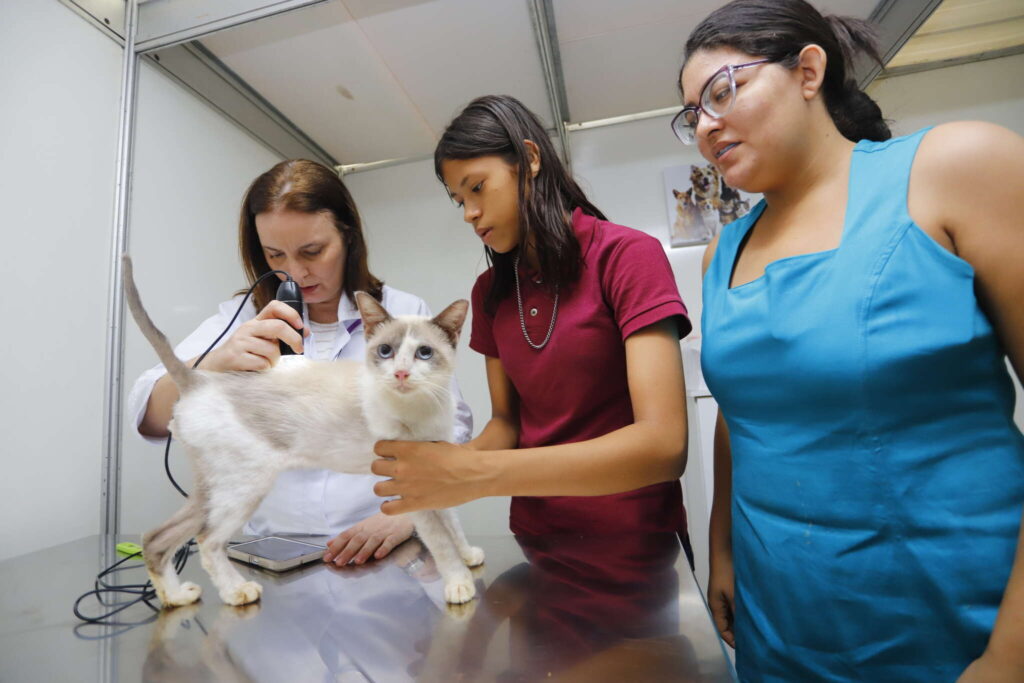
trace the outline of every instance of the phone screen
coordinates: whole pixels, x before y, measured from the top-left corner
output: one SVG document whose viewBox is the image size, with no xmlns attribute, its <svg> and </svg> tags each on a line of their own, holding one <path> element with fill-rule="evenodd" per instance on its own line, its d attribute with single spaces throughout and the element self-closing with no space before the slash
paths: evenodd
<svg viewBox="0 0 1024 683">
<path fill-rule="evenodd" d="M 232 549 L 275 561 L 284 561 L 300 557 L 315 552 L 324 551 L 325 547 L 298 541 L 277 537 L 268 537 L 246 542 L 232 546 Z"/>
</svg>

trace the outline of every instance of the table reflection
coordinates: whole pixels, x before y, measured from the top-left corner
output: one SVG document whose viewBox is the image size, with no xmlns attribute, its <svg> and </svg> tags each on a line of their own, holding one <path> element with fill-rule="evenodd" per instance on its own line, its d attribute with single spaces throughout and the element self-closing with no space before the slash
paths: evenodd
<svg viewBox="0 0 1024 683">
<path fill-rule="evenodd" d="M 509 666 L 495 677 L 502 681 L 563 680 L 598 681 L 609 680 L 686 680 L 697 673 L 696 659 L 688 638 L 680 634 L 679 579 L 677 564 L 682 549 L 674 535 L 645 535 L 628 537 L 588 538 L 517 537 L 526 561 L 501 574 L 488 587 L 469 625 L 460 674 L 471 676 L 483 670 L 484 656 L 491 638 L 505 620 L 509 623 Z"/>
<path fill-rule="evenodd" d="M 681 546 L 674 534 L 628 537 L 520 537 L 503 541 L 476 576 L 481 598 L 461 607 L 445 605 L 442 582 L 430 556 L 415 539 L 401 546 L 387 560 L 354 569 L 315 565 L 278 576 L 253 568 L 243 569 L 266 586 L 262 602 L 243 608 L 209 605 L 163 611 L 154 627 L 142 673 L 145 681 L 476 681 L 617 681 L 700 680 L 698 659 L 680 615 Z M 689 627 L 711 628 L 705 612 Z"/>
</svg>

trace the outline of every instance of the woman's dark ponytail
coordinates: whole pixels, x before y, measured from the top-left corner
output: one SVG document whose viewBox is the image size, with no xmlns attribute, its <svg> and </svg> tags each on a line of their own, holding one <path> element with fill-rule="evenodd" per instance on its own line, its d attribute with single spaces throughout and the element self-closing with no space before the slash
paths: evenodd
<svg viewBox="0 0 1024 683">
<path fill-rule="evenodd" d="M 836 127 L 843 136 L 850 140 L 856 141 L 864 139 L 877 141 L 888 140 L 891 136 L 891 132 L 877 103 L 861 90 L 854 80 L 849 79 L 838 96 L 826 99 L 826 105 Z"/>
<path fill-rule="evenodd" d="M 823 18 L 831 29 L 842 54 L 842 69 L 833 73 L 831 82 L 826 82 L 825 95 L 826 106 L 837 128 L 844 137 L 853 141 L 864 139 L 882 141 L 891 138 L 891 132 L 877 103 L 863 91 L 849 73 L 857 56 L 862 53 L 877 63 L 882 64 L 877 45 L 877 31 L 871 23 L 855 18 L 830 15 Z M 837 79 L 841 74 L 842 80 Z"/>
<path fill-rule="evenodd" d="M 774 60 L 786 68 L 794 67 L 803 48 L 811 44 L 819 45 L 826 52 L 827 66 L 822 90 L 826 107 L 840 133 L 852 141 L 864 139 L 879 141 L 889 139 L 891 134 L 878 106 L 848 74 L 856 57 L 862 54 L 881 64 L 874 28 L 868 22 L 855 18 L 834 16 L 824 17 L 812 6 L 803 0 L 735 0 L 713 12 L 694 29 L 686 43 L 684 65 L 697 50 L 730 47 L 752 55 Z"/>
</svg>

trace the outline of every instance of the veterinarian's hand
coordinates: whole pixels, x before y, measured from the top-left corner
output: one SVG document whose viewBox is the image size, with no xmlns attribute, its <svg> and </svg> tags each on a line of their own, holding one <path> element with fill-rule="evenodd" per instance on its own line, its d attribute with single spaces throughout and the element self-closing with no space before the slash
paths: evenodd
<svg viewBox="0 0 1024 683">
<path fill-rule="evenodd" d="M 301 335 L 296 329 L 303 326 L 303 320 L 296 311 L 280 301 L 271 301 L 255 318 L 242 324 L 224 343 L 209 354 L 202 362 L 201 369 L 223 372 L 232 371 L 255 371 L 267 369 L 277 362 L 280 356 L 278 340 L 285 341 L 298 355 L 303 353 L 303 336 L 310 334 L 305 328 Z"/>
<path fill-rule="evenodd" d="M 328 548 L 323 557 L 324 562 L 332 562 L 338 566 L 347 565 L 350 561 L 355 564 L 362 564 L 371 558 L 376 559 L 384 558 L 396 547 L 408 539 L 413 533 L 413 523 L 405 515 L 389 516 L 382 513 L 377 513 L 344 531 L 328 543 Z"/>
<path fill-rule="evenodd" d="M 374 494 L 383 497 L 399 496 L 400 499 L 384 502 L 380 508 L 385 514 L 392 515 L 426 509 L 449 508 L 485 496 L 489 480 L 481 452 L 459 445 L 443 442 L 378 441 L 374 449 L 379 458 L 371 464 L 372 473 L 391 478 L 374 485 Z"/>
</svg>

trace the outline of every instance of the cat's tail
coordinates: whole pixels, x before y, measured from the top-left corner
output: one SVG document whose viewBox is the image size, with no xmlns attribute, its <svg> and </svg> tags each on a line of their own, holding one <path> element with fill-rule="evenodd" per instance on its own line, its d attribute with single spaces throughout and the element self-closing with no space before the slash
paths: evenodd
<svg viewBox="0 0 1024 683">
<path fill-rule="evenodd" d="M 177 357 L 166 337 L 154 324 L 142 304 L 133 276 L 132 259 L 126 254 L 122 254 L 122 261 L 124 288 L 127 303 L 133 317 L 141 332 L 152 346 L 181 393 L 194 381 L 195 374 L 186 364 Z"/>
</svg>

